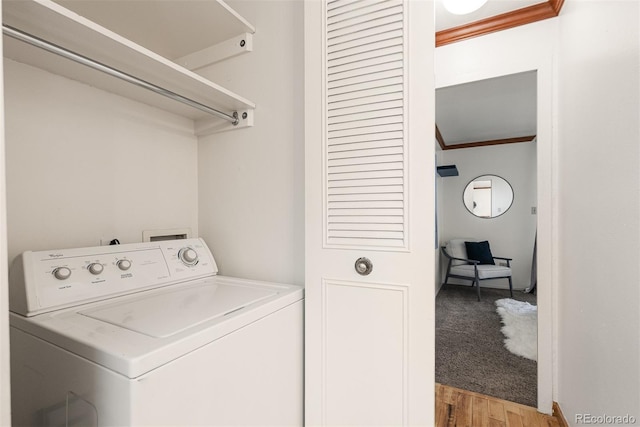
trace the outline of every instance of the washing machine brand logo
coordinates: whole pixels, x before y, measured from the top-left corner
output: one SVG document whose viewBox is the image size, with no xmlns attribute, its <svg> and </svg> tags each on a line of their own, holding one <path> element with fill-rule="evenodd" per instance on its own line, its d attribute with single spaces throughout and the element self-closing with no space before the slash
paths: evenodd
<svg viewBox="0 0 640 427">
<path fill-rule="evenodd" d="M 59 258 L 64 256 L 63 254 L 59 253 L 55 253 L 53 254 L 49 254 L 49 257 L 52 258 Z"/>
</svg>

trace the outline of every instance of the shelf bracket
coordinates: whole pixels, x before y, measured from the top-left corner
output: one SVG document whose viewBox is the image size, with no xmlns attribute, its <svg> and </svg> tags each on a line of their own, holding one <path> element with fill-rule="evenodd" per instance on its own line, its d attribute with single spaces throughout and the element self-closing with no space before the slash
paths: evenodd
<svg viewBox="0 0 640 427">
<path fill-rule="evenodd" d="M 237 111 L 238 117 L 238 124 L 234 125 L 226 122 L 221 122 L 213 118 L 203 118 L 195 121 L 194 128 L 194 134 L 199 137 L 241 128 L 250 127 L 254 125 L 254 109 L 247 109 Z"/>
<path fill-rule="evenodd" d="M 253 51 L 253 35 L 250 33 L 244 33 L 237 36 L 209 47 L 173 60 L 177 64 L 182 66 L 187 69 L 193 71 L 236 56 Z"/>
</svg>

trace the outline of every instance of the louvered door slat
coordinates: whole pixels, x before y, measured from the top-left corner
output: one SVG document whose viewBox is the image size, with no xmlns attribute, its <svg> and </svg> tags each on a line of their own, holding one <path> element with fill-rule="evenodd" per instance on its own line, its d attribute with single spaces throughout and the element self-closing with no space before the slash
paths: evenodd
<svg viewBox="0 0 640 427">
<path fill-rule="evenodd" d="M 359 209 L 353 208 L 351 209 L 336 209 L 334 214 L 345 216 L 360 217 L 363 223 L 370 222 L 378 216 L 403 216 L 403 208 L 367 208 Z"/>
<path fill-rule="evenodd" d="M 375 71 L 371 70 L 361 75 L 355 75 L 350 77 L 334 80 L 328 84 L 329 89 L 340 90 L 343 88 L 348 87 L 352 88 L 356 85 L 367 82 L 372 82 L 390 79 L 396 77 L 401 77 L 398 81 L 402 81 L 403 69 L 397 66 L 392 68 Z M 380 68 L 385 68 L 381 66 Z"/>
<path fill-rule="evenodd" d="M 373 111 L 366 111 L 339 116 L 329 120 L 329 126 L 336 130 L 355 127 L 359 127 L 359 125 L 350 125 L 350 123 L 357 123 L 378 118 L 388 118 L 397 117 L 401 122 L 402 120 L 403 108 L 379 108 Z M 390 123 L 395 122 L 398 120 L 391 120 Z"/>
<path fill-rule="evenodd" d="M 370 179 L 348 180 L 336 180 L 327 182 L 327 186 L 329 189 L 334 188 L 353 187 L 372 188 L 378 186 L 388 186 L 399 185 L 403 186 L 404 182 L 403 178 L 378 178 Z"/>
<path fill-rule="evenodd" d="M 402 162 L 404 157 L 400 154 L 397 155 L 385 156 L 385 159 L 381 159 L 375 156 L 367 156 L 351 158 L 343 159 L 335 159 L 331 164 L 330 168 L 334 168 L 342 166 L 358 165 L 362 165 L 366 167 L 371 167 L 371 164 L 376 164 L 396 162 Z"/>
<path fill-rule="evenodd" d="M 328 52 L 331 52 L 339 47 L 336 46 L 344 45 L 344 47 L 350 47 L 352 43 L 358 43 L 359 40 L 374 35 L 387 32 L 391 32 L 397 30 L 402 30 L 402 23 L 399 19 L 394 21 L 379 25 L 366 29 L 344 36 L 336 36 L 328 40 Z"/>
<path fill-rule="evenodd" d="M 379 115 L 379 117 L 366 119 L 362 118 L 358 120 L 352 120 L 334 124 L 328 126 L 329 131 L 342 131 L 363 129 L 366 128 L 374 128 L 383 125 L 389 125 L 401 123 L 403 122 L 403 115 L 396 115 L 388 116 L 384 113 Z"/>
<path fill-rule="evenodd" d="M 328 11 L 334 11 L 347 6 L 368 1 L 366 0 L 327 0 L 327 6 Z"/>
<path fill-rule="evenodd" d="M 335 74 L 332 74 L 333 78 L 329 83 L 329 88 L 334 88 L 351 84 L 359 81 L 374 80 L 387 77 L 387 75 L 383 72 L 392 73 L 391 76 L 402 75 L 396 70 L 402 70 L 402 62 L 397 61 L 373 65 L 369 67 L 355 69 Z"/>
<path fill-rule="evenodd" d="M 357 172 L 370 171 L 374 168 L 379 171 L 388 170 L 393 170 L 402 169 L 404 163 L 400 162 L 377 162 L 373 163 L 352 165 L 333 165 L 329 167 L 329 171 L 330 175 L 341 173 L 350 173 Z"/>
<path fill-rule="evenodd" d="M 393 84 L 388 86 L 385 86 L 353 92 L 348 92 L 334 95 L 330 98 L 326 99 L 331 106 L 338 102 L 345 101 L 353 101 L 354 104 L 360 102 L 361 98 L 365 98 L 396 93 L 401 94 L 403 91 L 403 84 Z"/>
<path fill-rule="evenodd" d="M 329 117 L 339 114 L 345 109 L 349 108 L 360 107 L 363 112 L 372 105 L 373 106 L 390 101 L 403 101 L 403 94 L 400 90 L 395 92 L 385 93 L 354 99 L 349 99 L 342 101 L 335 101 L 328 103 L 328 113 Z"/>
<path fill-rule="evenodd" d="M 350 5 L 337 8 L 330 6 L 327 11 L 327 22 L 328 26 L 340 22 L 353 19 L 358 19 L 364 16 L 369 16 L 381 10 L 398 5 L 399 4 L 399 0 L 364 0 L 359 3 L 354 3 Z"/>
<path fill-rule="evenodd" d="M 390 76 L 370 81 L 365 80 L 358 83 L 342 86 L 335 88 L 330 88 L 328 91 L 329 99 L 331 100 L 333 96 L 343 96 L 342 100 L 350 96 L 357 97 L 351 94 L 358 94 L 364 91 L 375 90 L 379 93 L 390 93 L 389 87 L 394 87 L 402 84 L 402 76 L 396 76 L 390 75 Z"/>
<path fill-rule="evenodd" d="M 390 200 L 403 200 L 404 195 L 401 193 L 367 193 L 363 194 L 329 194 L 328 199 L 329 203 L 336 201 L 367 201 Z"/>
<path fill-rule="evenodd" d="M 396 178 L 400 178 L 404 175 L 402 169 L 396 169 L 392 170 L 373 170 L 356 172 L 340 173 L 333 173 L 329 172 L 328 177 L 329 182 L 336 181 L 345 181 L 358 180 L 373 179 Z"/>
<path fill-rule="evenodd" d="M 370 223 L 364 224 L 360 223 L 338 222 L 334 222 L 330 224 L 330 230 L 345 230 L 354 231 L 358 230 L 375 231 L 402 231 L 402 224 L 394 223 Z"/>
<path fill-rule="evenodd" d="M 332 132 L 334 134 L 333 138 L 338 138 L 351 136 L 362 135 L 374 134 L 380 132 L 386 132 L 403 130 L 403 126 L 402 123 L 393 123 L 389 124 L 370 126 L 359 128 L 341 130 L 337 130 Z"/>
<path fill-rule="evenodd" d="M 380 102 L 376 102 L 372 104 L 367 104 L 354 107 L 341 108 L 329 111 L 329 123 L 335 123 L 343 120 L 344 116 L 348 116 L 352 114 L 366 114 L 372 111 L 379 111 L 395 109 L 399 109 L 403 107 L 402 99 Z"/>
<path fill-rule="evenodd" d="M 329 154 L 329 165 L 331 165 L 331 159 L 347 159 L 361 157 L 367 157 L 376 156 L 382 161 L 384 156 L 398 154 L 403 154 L 403 150 L 402 147 L 382 147 L 384 148 L 379 148 L 363 150 L 356 150 L 333 153 Z"/>
<path fill-rule="evenodd" d="M 402 2 L 399 0 L 385 0 L 387 1 L 374 2 L 372 4 L 356 10 L 332 16 L 327 19 L 327 28 L 329 32 L 348 27 L 352 27 L 362 23 L 401 13 L 402 9 Z M 331 9 L 327 12 L 330 13 Z"/>
<path fill-rule="evenodd" d="M 358 238 L 381 239 L 393 239 L 398 240 L 402 239 L 403 235 L 403 231 L 377 230 L 332 230 L 334 229 L 328 231 L 330 236 L 334 236 L 340 238 Z"/>
<path fill-rule="evenodd" d="M 365 37 L 351 38 L 349 42 L 339 43 L 329 47 L 328 52 L 330 60 L 335 58 L 344 56 L 358 52 L 358 49 L 368 50 L 365 48 L 375 43 L 380 44 L 380 48 L 385 45 L 396 45 L 403 34 L 402 29 L 398 29 L 389 31 L 384 31 L 378 28 L 370 30 L 370 35 Z"/>
<path fill-rule="evenodd" d="M 403 52 L 396 52 L 398 53 L 393 53 L 383 56 L 376 56 L 356 62 L 345 62 L 340 65 L 333 65 L 329 70 L 330 74 L 328 76 L 329 81 L 340 77 L 340 73 L 345 73 L 351 71 L 355 73 L 366 68 L 391 62 L 402 62 L 403 58 Z"/>
<path fill-rule="evenodd" d="M 336 49 L 327 55 L 330 61 L 351 57 L 375 50 L 400 46 L 402 45 L 402 31 L 395 31 L 389 34 L 385 33 L 372 36 L 360 41 L 357 45 L 348 48 L 340 45 L 341 49 Z"/>
<path fill-rule="evenodd" d="M 369 194 L 390 193 L 398 193 L 402 194 L 403 189 L 402 185 L 381 185 L 374 188 L 364 187 L 354 187 L 334 188 L 330 188 L 328 193 L 330 198 L 332 194 L 333 195 L 347 195 L 356 196 Z"/>
<path fill-rule="evenodd" d="M 386 209 L 391 208 L 402 208 L 404 202 L 395 200 L 378 200 L 376 201 L 349 201 L 329 202 L 330 207 L 335 210 L 344 209 L 373 209 L 382 208 Z"/>
<path fill-rule="evenodd" d="M 381 132 L 373 135 L 344 137 L 338 138 L 332 138 L 328 143 L 328 152 L 345 151 L 363 148 L 385 147 L 389 146 L 402 145 L 402 131 L 394 131 L 392 132 Z M 356 146 L 356 144 L 361 144 L 361 146 Z"/>
<path fill-rule="evenodd" d="M 329 218 L 331 222 L 329 224 L 356 224 L 364 226 L 364 225 L 387 224 L 393 224 L 403 228 L 403 220 L 401 216 L 388 216 L 382 215 L 376 216 L 375 221 L 363 222 L 362 223 L 361 218 L 352 216 L 331 215 Z"/>
<path fill-rule="evenodd" d="M 343 2 L 339 0 L 328 4 L 326 34 L 325 103 L 325 175 L 326 179 L 325 200 L 326 211 L 325 244 L 340 246 L 399 248 L 406 247 L 406 205 L 405 168 L 406 163 L 405 112 L 405 70 L 403 0 L 365 0 L 361 2 Z"/>
<path fill-rule="evenodd" d="M 358 37 L 361 32 L 373 28 L 396 22 L 402 22 L 403 16 L 399 13 L 389 15 L 383 15 L 374 19 L 366 20 L 360 23 L 338 29 L 334 27 L 332 30 L 327 33 L 328 37 L 327 40 L 328 44 L 341 37 Z"/>
<path fill-rule="evenodd" d="M 357 53 L 350 55 L 338 57 L 331 62 L 332 66 L 336 67 L 348 64 L 352 64 L 351 67 L 345 67 L 348 68 L 356 68 L 356 66 L 361 66 L 358 61 L 368 60 L 372 60 L 373 63 L 377 57 L 377 63 L 386 62 L 386 55 L 393 55 L 402 52 L 403 48 L 402 44 L 386 43 L 378 49 L 373 49 L 363 50 Z"/>
<path fill-rule="evenodd" d="M 352 83 L 355 78 L 364 77 L 369 77 L 378 73 L 391 70 L 402 69 L 402 61 L 393 61 L 391 62 L 373 63 L 373 64 L 365 67 L 355 68 L 340 72 L 331 72 L 329 83 L 329 87 L 334 87 L 341 86 Z"/>
<path fill-rule="evenodd" d="M 351 10 L 362 8 L 380 1 L 381 0 L 337 0 L 335 1 L 329 1 L 328 3 L 329 7 L 327 12 L 327 16 L 330 17 L 343 13 L 353 11 Z"/>
</svg>

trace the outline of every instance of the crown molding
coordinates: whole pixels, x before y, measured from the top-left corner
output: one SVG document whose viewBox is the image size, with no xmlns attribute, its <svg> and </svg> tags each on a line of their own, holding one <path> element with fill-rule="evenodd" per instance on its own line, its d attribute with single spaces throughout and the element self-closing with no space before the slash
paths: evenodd
<svg viewBox="0 0 640 427">
<path fill-rule="evenodd" d="M 536 135 L 530 135 L 528 136 L 518 137 L 495 140 L 482 141 L 474 142 L 461 143 L 449 145 L 445 145 L 442 149 L 447 150 L 467 148 L 478 147 L 507 144 L 527 142 L 532 142 L 536 137 Z"/>
<path fill-rule="evenodd" d="M 460 26 L 440 31 L 436 33 L 436 47 L 460 41 L 527 24 L 558 16 L 565 0 L 548 0 L 545 2 L 541 3 L 481 20 Z"/>
</svg>

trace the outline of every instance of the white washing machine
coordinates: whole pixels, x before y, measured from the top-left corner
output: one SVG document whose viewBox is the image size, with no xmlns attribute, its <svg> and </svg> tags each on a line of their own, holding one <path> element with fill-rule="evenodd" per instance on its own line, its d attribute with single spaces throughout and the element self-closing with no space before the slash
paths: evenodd
<svg viewBox="0 0 640 427">
<path fill-rule="evenodd" d="M 303 425 L 303 291 L 301 287 L 218 276 L 215 260 L 202 239 L 187 239 L 67 250 L 26 252 L 15 259 L 10 272 L 12 417 L 14 426 L 82 426 Z"/>
</svg>

